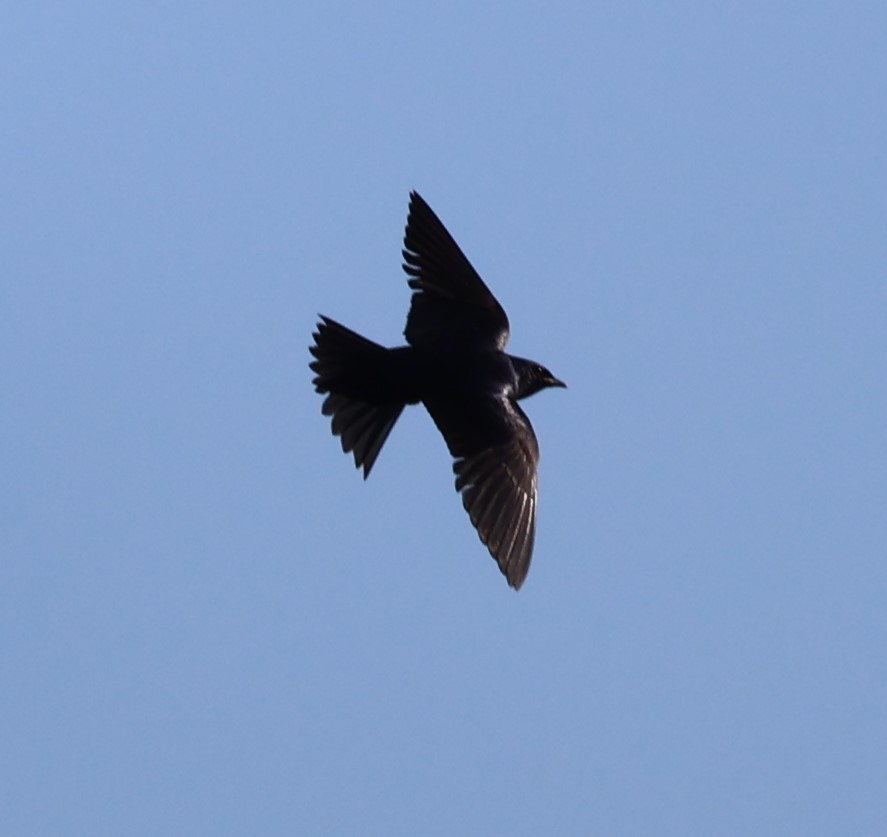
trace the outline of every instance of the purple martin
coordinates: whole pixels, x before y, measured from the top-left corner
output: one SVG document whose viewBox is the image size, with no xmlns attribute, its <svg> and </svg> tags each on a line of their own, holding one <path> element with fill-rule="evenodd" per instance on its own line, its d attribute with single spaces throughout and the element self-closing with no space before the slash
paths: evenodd
<svg viewBox="0 0 887 837">
<path fill-rule="evenodd" d="M 454 457 L 455 483 L 472 523 L 512 588 L 519 589 L 528 572 L 534 544 L 538 481 L 539 448 L 531 423 L 517 402 L 546 388 L 566 386 L 541 364 L 504 353 L 510 330 L 506 313 L 432 209 L 418 193 L 412 191 L 404 239 L 404 269 L 413 292 L 404 334 L 408 345 L 389 349 L 370 341 L 322 314 L 310 348 L 316 392 L 326 395 L 321 412 L 331 418 L 333 435 L 340 436 L 343 450 L 350 453 L 367 478 L 386 439 L 406 404 L 424 404 Z"/>
</svg>

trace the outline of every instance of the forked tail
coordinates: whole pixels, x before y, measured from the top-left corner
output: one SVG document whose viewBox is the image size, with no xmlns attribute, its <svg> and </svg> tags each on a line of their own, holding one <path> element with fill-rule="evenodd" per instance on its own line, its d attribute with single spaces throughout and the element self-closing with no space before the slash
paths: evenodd
<svg viewBox="0 0 887 837">
<path fill-rule="evenodd" d="M 389 350 L 363 337 L 329 318 L 321 316 L 310 351 L 315 359 L 309 366 L 317 374 L 313 381 L 317 392 L 327 395 L 322 406 L 323 415 L 332 416 L 332 432 L 340 437 L 343 451 L 352 452 L 357 468 L 362 467 L 367 478 L 383 445 L 404 407 L 404 402 L 393 397 L 391 392 Z"/>
</svg>

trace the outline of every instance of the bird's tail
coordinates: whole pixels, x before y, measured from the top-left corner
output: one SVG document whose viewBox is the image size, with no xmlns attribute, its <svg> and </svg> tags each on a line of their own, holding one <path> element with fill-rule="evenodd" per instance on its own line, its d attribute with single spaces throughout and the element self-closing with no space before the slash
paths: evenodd
<svg viewBox="0 0 887 837">
<path fill-rule="evenodd" d="M 321 316 L 310 351 L 315 359 L 309 366 L 316 374 L 313 382 L 318 393 L 327 394 L 322 407 L 323 414 L 332 417 L 332 432 L 341 437 L 342 450 L 353 453 L 357 468 L 362 467 L 367 478 L 384 443 L 406 404 L 393 393 L 389 350 L 363 337 L 329 318 Z"/>
</svg>

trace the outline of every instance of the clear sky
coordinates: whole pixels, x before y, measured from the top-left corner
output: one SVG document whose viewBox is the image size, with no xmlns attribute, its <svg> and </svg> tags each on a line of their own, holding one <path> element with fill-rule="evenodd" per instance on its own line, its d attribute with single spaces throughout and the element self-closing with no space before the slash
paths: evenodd
<svg viewBox="0 0 887 837">
<path fill-rule="evenodd" d="M 0 832 L 4 835 L 883 835 L 887 824 L 887 6 L 873 2 L 755 3 L 38 3 L 6 4 L 0 16 L 0 242 Z M 521 592 L 510 591 L 461 510 L 445 445 L 421 407 L 404 413 L 366 483 L 341 451 L 310 383 L 307 346 L 318 311 L 388 345 L 400 344 L 409 298 L 399 251 L 410 188 L 429 200 L 510 314 L 513 353 L 539 360 L 570 385 L 524 401 L 543 450 L 535 563 Z"/>
</svg>

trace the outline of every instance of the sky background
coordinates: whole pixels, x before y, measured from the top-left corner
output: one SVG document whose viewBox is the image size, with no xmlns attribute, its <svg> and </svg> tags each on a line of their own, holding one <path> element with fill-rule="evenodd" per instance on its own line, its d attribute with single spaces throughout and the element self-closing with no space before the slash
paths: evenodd
<svg viewBox="0 0 887 837">
<path fill-rule="evenodd" d="M 875 2 L 755 3 L 47 3 L 6 4 L 0 16 L 0 827 L 2 835 L 688 835 L 883 835 L 887 816 L 887 7 Z M 510 591 L 461 510 L 445 445 L 422 408 L 405 411 L 365 484 L 332 435 L 312 386 L 307 347 L 319 311 L 387 345 L 399 344 L 409 300 L 399 254 L 410 188 L 427 198 L 510 314 L 513 353 L 539 360 L 570 385 L 524 401 L 543 451 L 535 562 L 521 592 Z"/>
</svg>

